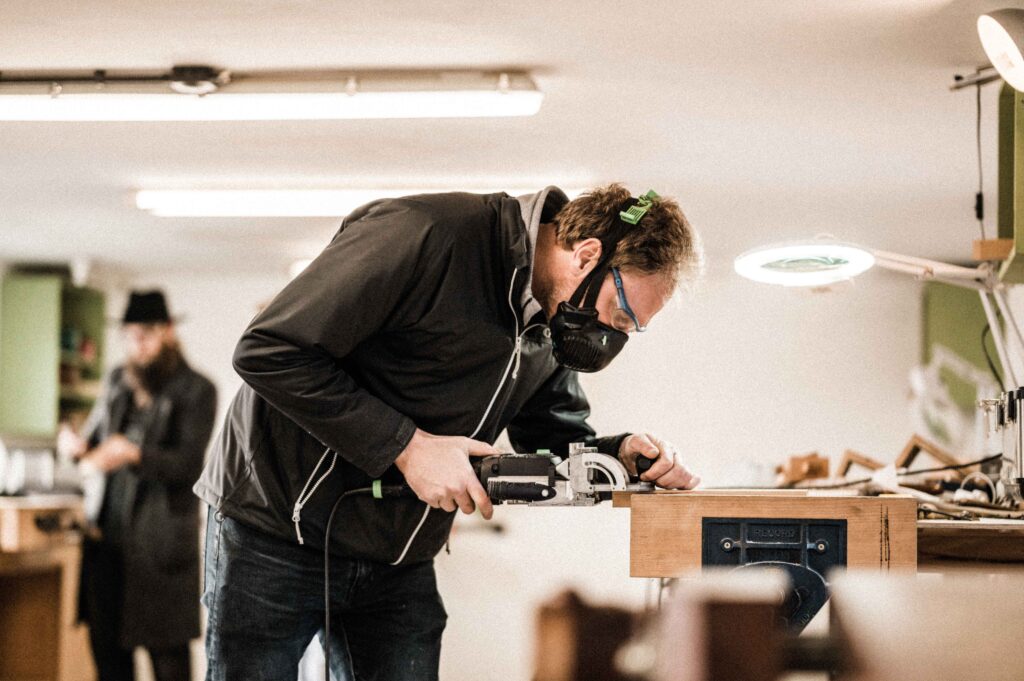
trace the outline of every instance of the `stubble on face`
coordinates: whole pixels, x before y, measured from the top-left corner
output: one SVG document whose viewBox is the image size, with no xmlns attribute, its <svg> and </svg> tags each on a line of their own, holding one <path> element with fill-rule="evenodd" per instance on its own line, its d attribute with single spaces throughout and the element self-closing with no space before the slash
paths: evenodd
<svg viewBox="0 0 1024 681">
<path fill-rule="evenodd" d="M 533 282 L 533 294 L 535 298 L 541 306 L 544 313 L 549 320 L 555 314 L 558 302 L 557 297 L 554 293 L 554 286 L 552 281 L 542 277 L 536 277 Z"/>
<path fill-rule="evenodd" d="M 542 224 L 538 238 L 538 252 L 535 257 L 531 285 L 533 296 L 541 306 L 549 321 L 557 311 L 558 304 L 569 299 L 577 286 L 567 268 L 571 267 L 571 251 L 560 245 L 555 238 L 553 224 Z"/>
</svg>

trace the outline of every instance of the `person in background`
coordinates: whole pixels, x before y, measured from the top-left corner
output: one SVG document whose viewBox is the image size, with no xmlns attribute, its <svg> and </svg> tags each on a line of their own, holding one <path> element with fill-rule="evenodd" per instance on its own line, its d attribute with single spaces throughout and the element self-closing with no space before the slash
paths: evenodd
<svg viewBox="0 0 1024 681">
<path fill-rule="evenodd" d="M 103 472 L 107 477 L 97 523 L 98 533 L 84 541 L 79 616 L 90 625 L 90 642 L 100 681 L 131 681 L 134 677 L 133 648 L 141 646 L 148 650 L 157 681 L 188 681 L 191 677 L 189 641 L 199 636 L 199 505 L 190 488 L 201 471 L 215 416 L 216 392 L 212 383 L 189 366 L 182 354 L 164 296 L 160 291 L 132 292 L 121 323 L 127 362 L 111 371 L 104 393 L 86 423 L 83 437 L 63 429 L 57 442 L 62 454 L 78 458 L 83 465 Z"/>
</svg>

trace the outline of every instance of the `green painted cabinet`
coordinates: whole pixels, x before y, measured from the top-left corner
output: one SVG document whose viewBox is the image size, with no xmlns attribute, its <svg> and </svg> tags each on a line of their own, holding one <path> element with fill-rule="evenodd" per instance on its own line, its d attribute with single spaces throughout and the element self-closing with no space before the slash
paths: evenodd
<svg viewBox="0 0 1024 681">
<path fill-rule="evenodd" d="M 102 366 L 102 344 L 105 323 L 103 297 L 100 292 L 88 288 L 72 287 L 65 278 L 56 274 L 12 273 L 5 276 L 0 287 L 0 435 L 30 438 L 54 437 L 61 419 L 88 411 L 97 394 Z"/>
</svg>

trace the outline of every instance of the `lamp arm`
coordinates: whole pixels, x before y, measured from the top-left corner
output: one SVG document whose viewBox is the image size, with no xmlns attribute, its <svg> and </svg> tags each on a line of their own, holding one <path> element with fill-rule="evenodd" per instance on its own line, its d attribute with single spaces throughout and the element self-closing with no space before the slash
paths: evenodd
<svg viewBox="0 0 1024 681">
<path fill-rule="evenodd" d="M 1024 349 L 1024 337 L 1013 316 L 1005 297 L 1005 285 L 998 281 L 990 264 L 985 263 L 976 267 L 965 267 L 937 261 L 884 251 L 872 250 L 877 265 L 886 269 L 912 275 L 918 278 L 937 281 L 962 288 L 972 289 L 978 291 L 1003 370 L 1004 390 L 1012 390 L 1021 385 L 1009 356 L 1009 334 L 1011 329 L 1020 347 Z M 1003 325 L 999 321 L 993 300 L 1003 318 Z"/>
<path fill-rule="evenodd" d="M 937 261 L 878 250 L 872 250 L 871 254 L 875 257 L 877 266 L 910 274 L 914 274 L 923 278 L 940 278 L 974 280 L 986 280 L 992 272 L 987 265 L 976 267 L 965 267 Z"/>
<path fill-rule="evenodd" d="M 996 69 L 990 64 L 978 68 L 975 73 L 965 76 L 958 74 L 954 76 L 954 84 L 949 87 L 950 91 L 955 91 L 970 87 L 981 86 L 1001 79 L 1001 77 Z"/>
</svg>

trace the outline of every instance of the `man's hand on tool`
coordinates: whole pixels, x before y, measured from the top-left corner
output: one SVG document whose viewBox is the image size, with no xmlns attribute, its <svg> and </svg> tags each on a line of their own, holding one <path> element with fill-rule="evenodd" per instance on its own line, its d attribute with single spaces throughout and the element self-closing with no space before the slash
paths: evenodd
<svg viewBox="0 0 1024 681">
<path fill-rule="evenodd" d="M 651 468 L 639 477 L 644 481 L 653 481 L 658 486 L 669 489 L 693 489 L 699 485 L 700 477 L 693 474 L 681 463 L 678 453 L 672 444 L 648 433 L 636 433 L 628 436 L 620 446 L 619 457 L 631 472 L 636 472 L 636 460 L 641 455 L 653 460 Z"/>
<path fill-rule="evenodd" d="M 457 508 L 470 515 L 478 507 L 486 520 L 492 518 L 493 508 L 488 495 L 481 484 L 469 461 L 469 456 L 487 456 L 501 453 L 487 443 L 464 437 L 450 436 L 436 436 L 417 429 L 411 441 L 397 458 L 395 463 L 418 498 L 432 507 L 454 512 Z"/>
</svg>

